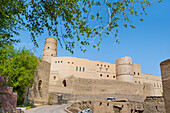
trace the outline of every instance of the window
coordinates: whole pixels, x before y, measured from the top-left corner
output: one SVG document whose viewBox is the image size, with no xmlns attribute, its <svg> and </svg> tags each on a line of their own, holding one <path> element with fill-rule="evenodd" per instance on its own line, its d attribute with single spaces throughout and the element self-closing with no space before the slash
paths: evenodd
<svg viewBox="0 0 170 113">
<path fill-rule="evenodd" d="M 154 82 L 154 88 L 156 86 Z"/>
<path fill-rule="evenodd" d="M 106 65 L 103 66 L 106 67 Z"/>
<path fill-rule="evenodd" d="M 60 63 L 60 61 L 57 62 Z"/>
<path fill-rule="evenodd" d="M 102 67 L 102 64 L 101 65 Z"/>
<path fill-rule="evenodd" d="M 63 83 L 64 88 L 65 87 L 67 86 L 66 81 L 67 80 L 63 80 L 62 85 Z"/>
<path fill-rule="evenodd" d="M 76 71 L 78 71 L 78 67 L 76 65 Z"/>
<path fill-rule="evenodd" d="M 85 69 L 84 66 L 82 70 L 84 73 Z"/>
<path fill-rule="evenodd" d="M 134 74 L 135 76 L 135 71 Z"/>
<path fill-rule="evenodd" d="M 110 67 L 109 64 L 108 67 Z"/>
<path fill-rule="evenodd" d="M 70 62 L 67 63 L 70 64 Z"/>
<path fill-rule="evenodd" d="M 54 80 L 56 80 L 56 76 L 54 76 Z"/>
<path fill-rule="evenodd" d="M 140 82 L 139 83 L 140 85 Z"/>
<path fill-rule="evenodd" d="M 137 83 L 137 81 L 134 82 Z"/>
<path fill-rule="evenodd" d="M 42 88 L 42 80 L 39 80 L 38 85 L 38 90 L 41 90 Z"/>
<path fill-rule="evenodd" d="M 63 63 L 63 61 L 60 62 Z"/>
<path fill-rule="evenodd" d="M 115 76 L 112 77 L 115 78 Z"/>
<path fill-rule="evenodd" d="M 96 65 L 99 66 L 99 64 Z"/>
<path fill-rule="evenodd" d="M 102 74 L 99 75 L 102 77 Z"/>
<path fill-rule="evenodd" d="M 79 67 L 79 71 L 81 71 L 81 67 Z"/>
<path fill-rule="evenodd" d="M 139 73 L 138 74 L 139 76 Z"/>
<path fill-rule="evenodd" d="M 48 48 L 49 50 L 49 47 Z"/>
<path fill-rule="evenodd" d="M 109 75 L 106 76 L 109 77 Z"/>
<path fill-rule="evenodd" d="M 50 55 L 53 56 L 53 54 Z"/>
<path fill-rule="evenodd" d="M 57 61 L 54 62 L 57 63 Z"/>
<path fill-rule="evenodd" d="M 71 63 L 74 64 L 74 62 Z"/>
</svg>

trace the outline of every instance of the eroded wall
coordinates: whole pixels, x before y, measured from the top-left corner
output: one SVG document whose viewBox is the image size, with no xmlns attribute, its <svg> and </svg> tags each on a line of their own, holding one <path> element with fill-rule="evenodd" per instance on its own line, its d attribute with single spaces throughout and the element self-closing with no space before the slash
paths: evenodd
<svg viewBox="0 0 170 113">
<path fill-rule="evenodd" d="M 34 83 L 30 89 L 29 94 L 29 102 L 34 103 L 34 104 L 37 103 L 37 104 L 39 103 L 48 104 L 49 95 L 48 91 L 49 87 L 49 83 L 50 67 L 50 63 L 43 61 L 41 63 L 40 61 L 38 68 L 37 66 L 36 76 L 34 78 Z"/>
</svg>

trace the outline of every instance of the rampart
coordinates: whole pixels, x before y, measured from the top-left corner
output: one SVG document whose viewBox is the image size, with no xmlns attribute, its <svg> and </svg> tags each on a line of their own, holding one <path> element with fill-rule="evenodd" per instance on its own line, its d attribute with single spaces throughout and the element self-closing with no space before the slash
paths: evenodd
<svg viewBox="0 0 170 113">
<path fill-rule="evenodd" d="M 49 90 L 49 92 L 58 93 L 68 94 L 67 98 L 79 100 L 90 99 L 104 99 L 108 97 L 109 96 L 113 96 L 117 98 L 125 98 L 125 97 L 130 100 L 143 102 L 142 101 L 144 100 L 143 91 L 143 86 L 141 85 L 136 84 L 132 83 L 119 81 L 113 80 L 108 80 L 92 79 L 78 78 L 71 76 L 73 77 L 69 77 L 61 81 L 58 81 L 56 85 L 50 85 Z M 62 82 L 65 81 L 65 83 Z M 71 95 L 68 95 L 69 94 Z"/>
</svg>

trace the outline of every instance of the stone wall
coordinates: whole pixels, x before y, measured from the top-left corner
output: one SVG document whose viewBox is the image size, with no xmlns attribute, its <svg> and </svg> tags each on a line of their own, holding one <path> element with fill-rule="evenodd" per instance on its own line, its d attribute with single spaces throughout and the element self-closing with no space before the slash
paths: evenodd
<svg viewBox="0 0 170 113">
<path fill-rule="evenodd" d="M 104 99 L 108 97 L 109 96 L 114 96 L 118 98 L 129 98 L 127 99 L 132 100 L 136 99 L 136 101 L 142 101 L 144 100 L 143 93 L 143 86 L 141 85 L 136 84 L 128 82 L 124 82 L 113 80 L 109 80 L 93 79 L 89 79 L 72 77 L 68 77 L 61 81 L 57 81 L 59 82 L 55 85 L 50 85 L 49 90 L 49 92 L 58 93 L 70 94 L 73 96 L 75 95 L 78 100 L 83 98 L 84 95 L 84 99 L 87 98 L 89 98 L 94 99 L 95 97 L 100 99 L 102 98 Z M 65 79 L 66 83 L 66 86 L 62 83 Z"/>
<path fill-rule="evenodd" d="M 163 101 L 159 101 L 159 99 L 154 99 L 151 101 L 139 102 L 135 102 L 124 100 L 109 101 L 99 100 L 93 100 L 77 102 L 73 103 L 70 107 L 66 108 L 74 113 L 76 113 L 82 111 L 84 109 L 90 108 L 93 112 L 94 113 L 165 113 L 165 105 Z"/>
<path fill-rule="evenodd" d="M 5 77 L 1 75 L 0 76 L 0 103 L 3 103 L 1 104 L 0 105 L 2 108 L 0 108 L 1 109 L 16 109 L 17 101 L 17 93 L 13 92 L 13 87 L 8 87 L 7 83 L 4 79 Z"/>
<path fill-rule="evenodd" d="M 34 78 L 34 83 L 30 89 L 29 94 L 29 102 L 34 103 L 38 103 L 36 104 L 40 103 L 47 104 L 48 102 L 49 95 L 48 91 L 49 85 L 49 81 L 50 67 L 50 63 L 43 61 L 41 63 L 40 61 L 38 68 L 37 66 L 37 71 L 36 75 L 37 74 Z"/>
<path fill-rule="evenodd" d="M 170 113 L 170 59 L 168 59 L 166 60 L 160 63 L 162 64 L 160 64 L 161 70 L 162 80 L 163 86 L 164 98 L 165 98 L 166 112 L 169 113 Z"/>
</svg>

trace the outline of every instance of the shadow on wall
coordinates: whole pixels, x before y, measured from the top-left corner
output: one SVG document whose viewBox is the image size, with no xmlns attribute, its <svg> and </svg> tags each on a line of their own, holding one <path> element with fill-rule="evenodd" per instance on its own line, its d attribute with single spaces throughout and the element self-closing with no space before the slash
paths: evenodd
<svg viewBox="0 0 170 113">
<path fill-rule="evenodd" d="M 163 88 L 165 102 L 166 112 L 169 113 L 170 113 L 170 59 L 168 59 L 160 63 L 161 71 L 162 80 Z"/>
</svg>

